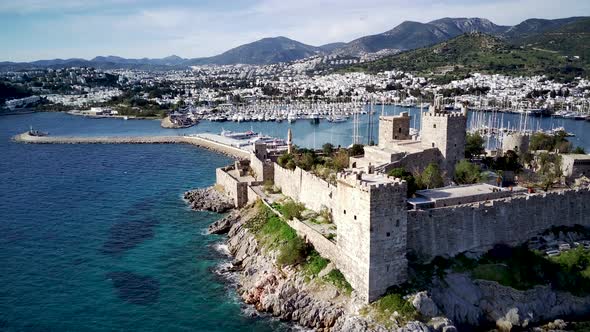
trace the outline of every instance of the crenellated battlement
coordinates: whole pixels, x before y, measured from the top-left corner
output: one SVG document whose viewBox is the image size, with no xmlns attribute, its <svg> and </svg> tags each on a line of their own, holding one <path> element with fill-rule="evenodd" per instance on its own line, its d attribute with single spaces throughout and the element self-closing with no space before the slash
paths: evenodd
<svg viewBox="0 0 590 332">
<path fill-rule="evenodd" d="M 437 111 L 431 111 L 423 113 L 423 116 L 439 117 L 454 118 L 466 118 L 463 113 L 457 112 Z"/>
<path fill-rule="evenodd" d="M 381 174 L 370 174 L 363 171 L 345 171 L 337 174 L 337 178 L 339 182 L 343 182 L 348 185 L 365 191 L 386 190 L 394 189 L 392 190 L 405 190 L 406 181 L 401 179 Z"/>
</svg>

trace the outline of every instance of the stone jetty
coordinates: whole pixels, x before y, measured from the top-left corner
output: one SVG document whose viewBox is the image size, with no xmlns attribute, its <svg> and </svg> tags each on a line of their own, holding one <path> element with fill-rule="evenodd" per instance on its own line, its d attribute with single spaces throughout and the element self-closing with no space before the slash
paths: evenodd
<svg viewBox="0 0 590 332">
<path fill-rule="evenodd" d="M 213 141 L 209 139 L 197 136 L 99 136 L 95 137 L 69 136 L 35 136 L 27 132 L 21 134 L 14 136 L 13 140 L 17 142 L 33 144 L 189 144 L 194 145 L 228 155 L 235 158 L 241 159 L 245 159 L 249 158 L 249 152 L 232 146 Z"/>
</svg>

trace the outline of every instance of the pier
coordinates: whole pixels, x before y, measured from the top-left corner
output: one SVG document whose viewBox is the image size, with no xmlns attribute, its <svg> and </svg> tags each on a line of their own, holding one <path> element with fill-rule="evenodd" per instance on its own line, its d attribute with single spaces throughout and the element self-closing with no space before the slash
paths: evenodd
<svg viewBox="0 0 590 332">
<path fill-rule="evenodd" d="M 27 132 L 14 136 L 12 139 L 17 142 L 31 144 L 189 144 L 221 153 L 225 154 L 238 159 L 249 159 L 250 152 L 196 135 L 197 136 L 100 136 L 96 137 L 68 136 L 38 136 L 32 135 Z"/>
</svg>

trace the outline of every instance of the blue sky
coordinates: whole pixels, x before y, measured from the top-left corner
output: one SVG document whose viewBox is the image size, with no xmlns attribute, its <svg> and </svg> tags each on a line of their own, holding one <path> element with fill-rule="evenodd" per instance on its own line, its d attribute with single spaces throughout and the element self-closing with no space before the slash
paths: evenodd
<svg viewBox="0 0 590 332">
<path fill-rule="evenodd" d="M 266 37 L 282 35 L 312 45 L 318 45 L 339 41 L 349 41 L 362 36 L 387 31 L 405 20 L 425 22 L 444 17 L 485 17 L 498 24 L 513 25 L 527 18 L 554 18 L 590 15 L 590 1 L 586 0 L 452 0 L 448 1 L 420 0 L 409 1 L 403 0 L 232 0 L 170 0 L 166 1 L 146 0 L 0 0 L 0 61 L 25 61 L 58 58 L 92 58 L 98 55 L 116 55 L 126 57 L 162 57 L 174 54 L 184 57 L 197 57 L 214 55 L 236 46 Z"/>
</svg>

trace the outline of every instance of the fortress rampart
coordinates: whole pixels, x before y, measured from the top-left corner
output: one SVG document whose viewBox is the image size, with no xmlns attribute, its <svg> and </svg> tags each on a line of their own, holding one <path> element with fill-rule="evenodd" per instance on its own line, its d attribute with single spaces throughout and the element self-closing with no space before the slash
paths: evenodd
<svg viewBox="0 0 590 332">
<path fill-rule="evenodd" d="M 590 193 L 590 189 L 582 189 L 547 193 L 533 194 L 462 205 L 424 210 L 408 211 L 408 250 L 416 254 L 421 260 L 428 261 L 437 256 L 453 256 L 462 252 L 473 250 L 483 250 L 491 248 L 495 244 L 501 243 L 516 245 L 524 242 L 535 235 L 554 226 L 571 226 L 577 224 L 590 226 Z"/>
<path fill-rule="evenodd" d="M 281 189 L 282 193 L 302 203 L 312 210 L 319 211 L 324 207 L 331 209 L 334 203 L 333 197 L 336 188 L 324 180 L 312 174 L 297 167 L 293 170 L 285 169 L 276 164 L 274 166 L 274 184 Z"/>
</svg>

